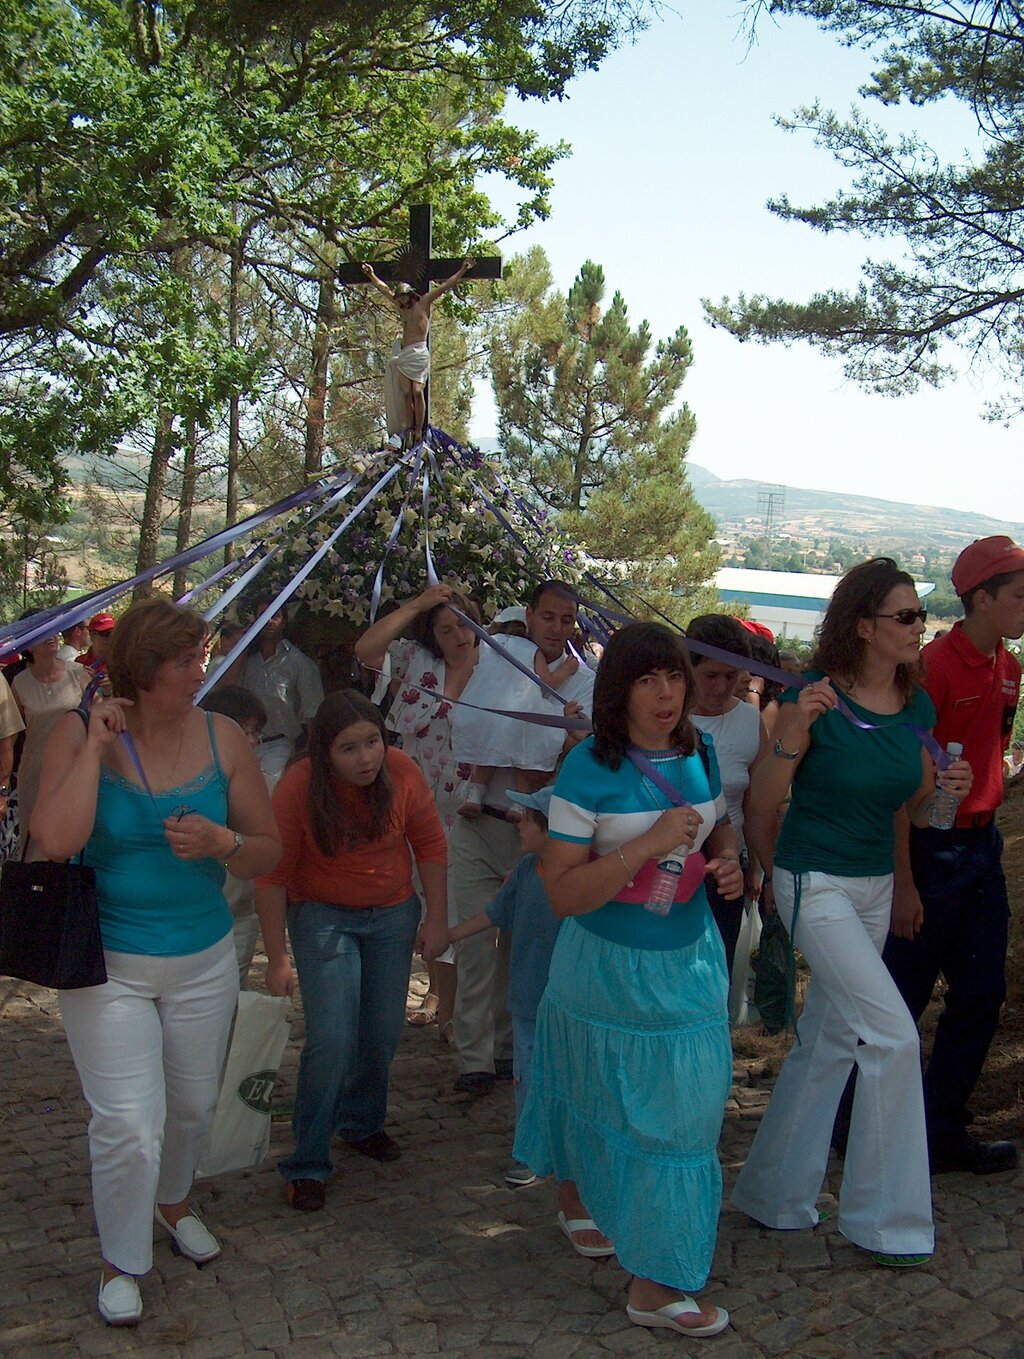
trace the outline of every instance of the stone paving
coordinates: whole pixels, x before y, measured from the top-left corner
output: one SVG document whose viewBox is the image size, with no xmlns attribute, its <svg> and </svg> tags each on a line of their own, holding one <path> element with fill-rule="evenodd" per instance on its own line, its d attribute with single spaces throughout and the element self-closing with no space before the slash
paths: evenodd
<svg viewBox="0 0 1024 1359">
<path fill-rule="evenodd" d="M 771 1234 L 725 1206 L 709 1296 L 729 1308 L 734 1325 L 711 1341 L 632 1327 L 624 1313 L 626 1277 L 615 1261 L 587 1261 L 574 1254 L 556 1227 L 552 1185 L 543 1183 L 512 1193 L 503 1184 L 514 1114 L 510 1086 L 478 1099 L 453 1093 L 454 1057 L 439 1044 L 436 1027 L 406 1030 L 393 1074 L 390 1129 L 405 1149 L 401 1161 L 381 1167 L 341 1148 L 324 1213 L 300 1214 L 286 1206 L 274 1161 L 291 1144 L 288 1122 L 275 1122 L 271 1155 L 261 1168 L 198 1184 L 195 1199 L 225 1248 L 219 1259 L 200 1271 L 158 1241 L 153 1271 L 141 1282 L 146 1314 L 137 1330 L 107 1329 L 94 1312 L 99 1263 L 89 1194 L 85 1107 L 61 1031 L 54 993 L 0 978 L 0 1263 L 0 1353 L 23 1359 L 82 1359 L 112 1355 L 144 1359 L 218 1359 L 245 1355 L 305 1359 L 443 1355 L 458 1359 L 601 1359 L 687 1347 L 727 1358 L 949 1355 L 949 1359 L 1024 1359 L 1023 1172 L 989 1178 L 953 1174 L 933 1181 L 939 1246 L 929 1267 L 903 1272 L 881 1270 L 836 1232 L 834 1220 L 837 1165 L 832 1165 L 821 1203 L 834 1217 L 813 1232 Z M 738 1060 L 721 1148 L 728 1189 L 771 1090 L 762 1062 Z M 294 1083 L 301 1019 L 298 1012 L 278 1091 L 286 1099 Z"/>
</svg>

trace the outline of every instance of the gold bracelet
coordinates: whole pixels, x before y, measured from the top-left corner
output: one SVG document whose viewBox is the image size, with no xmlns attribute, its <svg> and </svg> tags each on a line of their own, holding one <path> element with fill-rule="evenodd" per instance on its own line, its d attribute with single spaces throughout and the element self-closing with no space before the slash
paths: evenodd
<svg viewBox="0 0 1024 1359">
<path fill-rule="evenodd" d="M 616 847 L 616 851 L 626 870 L 627 874 L 627 881 L 625 885 L 629 887 L 634 887 L 634 881 L 631 869 L 620 848 Z"/>
</svg>

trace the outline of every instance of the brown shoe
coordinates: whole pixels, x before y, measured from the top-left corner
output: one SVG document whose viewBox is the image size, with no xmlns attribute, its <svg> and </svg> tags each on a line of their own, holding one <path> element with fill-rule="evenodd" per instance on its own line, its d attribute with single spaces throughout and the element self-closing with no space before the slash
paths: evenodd
<svg viewBox="0 0 1024 1359">
<path fill-rule="evenodd" d="M 401 1155 L 401 1148 L 385 1131 L 379 1131 L 363 1139 L 347 1142 L 348 1146 L 363 1155 L 381 1162 L 389 1162 L 399 1159 Z"/>
<path fill-rule="evenodd" d="M 287 1183 L 286 1189 L 286 1197 L 291 1206 L 296 1210 L 308 1212 L 319 1211 L 324 1208 L 326 1194 L 324 1182 L 313 1179 L 298 1179 Z"/>
</svg>

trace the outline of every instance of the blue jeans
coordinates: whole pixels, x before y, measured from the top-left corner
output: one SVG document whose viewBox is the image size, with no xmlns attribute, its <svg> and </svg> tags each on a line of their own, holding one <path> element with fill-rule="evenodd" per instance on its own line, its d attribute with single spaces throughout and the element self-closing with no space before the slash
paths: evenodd
<svg viewBox="0 0 1024 1359">
<path fill-rule="evenodd" d="M 514 1050 L 513 1066 L 516 1119 L 517 1125 L 521 1117 L 530 1083 L 530 1075 L 536 1031 L 536 1016 L 527 1017 L 512 1014 L 512 1021 Z"/>
<path fill-rule="evenodd" d="M 397 906 L 373 908 L 345 908 L 317 902 L 296 903 L 288 909 L 288 929 L 304 1005 L 306 1037 L 300 1062 L 293 1123 L 296 1146 L 293 1154 L 278 1164 L 284 1179 L 326 1179 L 333 1169 L 329 1147 L 333 1134 L 354 1142 L 382 1130 L 386 1114 L 390 1068 L 403 1027 L 412 953 L 420 918 L 420 902 L 415 895 Z"/>
</svg>

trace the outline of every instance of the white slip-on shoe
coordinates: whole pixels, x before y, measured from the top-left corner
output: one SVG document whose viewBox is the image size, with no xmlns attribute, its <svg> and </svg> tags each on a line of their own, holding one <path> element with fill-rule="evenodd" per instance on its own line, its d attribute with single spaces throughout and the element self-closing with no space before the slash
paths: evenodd
<svg viewBox="0 0 1024 1359">
<path fill-rule="evenodd" d="M 220 1255 L 221 1248 L 217 1240 L 207 1229 L 195 1213 L 191 1211 L 180 1219 L 175 1227 L 165 1219 L 158 1206 L 155 1209 L 155 1220 L 171 1237 L 172 1248 L 198 1265 L 205 1264 Z"/>
<path fill-rule="evenodd" d="M 723 1308 L 715 1307 L 715 1318 L 709 1323 L 698 1326 L 685 1326 L 677 1319 L 683 1315 L 700 1315 L 701 1309 L 698 1303 L 688 1294 L 679 1299 L 654 1310 L 641 1310 L 627 1304 L 627 1316 L 634 1325 L 653 1328 L 667 1328 L 692 1337 L 708 1337 L 717 1335 L 729 1325 L 729 1313 Z"/>
<path fill-rule="evenodd" d="M 107 1324 L 113 1326 L 136 1326 L 142 1318 L 143 1306 L 140 1292 L 135 1277 L 121 1274 L 104 1283 L 101 1275 L 97 1304 L 100 1315 Z"/>
</svg>

